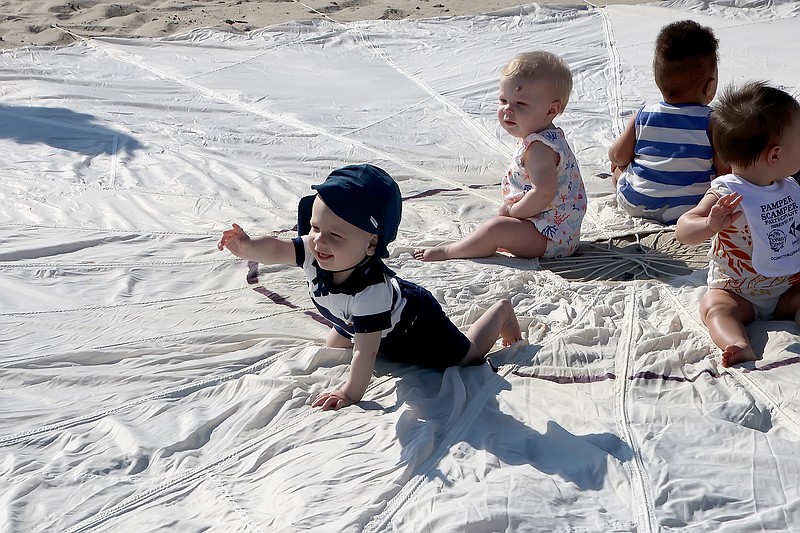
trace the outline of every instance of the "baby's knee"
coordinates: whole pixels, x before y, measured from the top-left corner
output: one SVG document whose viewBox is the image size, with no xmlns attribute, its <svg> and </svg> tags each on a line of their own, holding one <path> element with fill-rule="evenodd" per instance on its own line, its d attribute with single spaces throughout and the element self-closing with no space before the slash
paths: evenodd
<svg viewBox="0 0 800 533">
<path fill-rule="evenodd" d="M 352 348 L 353 344 L 351 340 L 345 337 L 338 332 L 335 328 L 331 328 L 328 333 L 326 337 L 326 347 L 331 348 Z"/>
<path fill-rule="evenodd" d="M 713 320 L 721 318 L 733 318 L 743 323 L 751 321 L 754 317 L 754 309 L 753 305 L 742 297 L 720 289 L 712 289 L 701 299 L 700 306 L 700 312 L 702 320 L 707 324 Z"/>
<path fill-rule="evenodd" d="M 699 305 L 699 310 L 702 317 L 705 317 L 708 313 L 710 309 L 714 306 L 714 302 L 710 301 L 711 299 L 707 293 L 701 299 Z"/>
<path fill-rule="evenodd" d="M 503 219 L 508 217 L 495 216 L 480 224 L 474 231 L 474 234 L 493 237 L 499 234 L 502 229 Z"/>
<path fill-rule="evenodd" d="M 731 304 L 710 291 L 701 299 L 699 308 L 702 320 L 706 323 L 711 320 L 720 316 L 727 316 L 732 314 Z"/>
<path fill-rule="evenodd" d="M 504 316 L 514 315 L 514 310 L 512 302 L 508 299 L 502 299 L 497 301 L 494 305 Z"/>
</svg>

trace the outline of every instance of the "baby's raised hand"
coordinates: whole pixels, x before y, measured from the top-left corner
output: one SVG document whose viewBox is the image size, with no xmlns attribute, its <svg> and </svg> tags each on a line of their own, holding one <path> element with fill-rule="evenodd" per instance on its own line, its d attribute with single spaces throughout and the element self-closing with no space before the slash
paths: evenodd
<svg viewBox="0 0 800 533">
<path fill-rule="evenodd" d="M 250 243 L 250 239 L 249 237 L 238 224 L 234 223 L 230 229 L 224 231 L 217 246 L 220 251 L 226 248 L 233 254 L 241 257 L 244 250 Z"/>
<path fill-rule="evenodd" d="M 731 226 L 744 212 L 736 210 L 743 198 L 741 194 L 733 192 L 721 197 L 717 201 L 711 209 L 707 218 L 707 226 L 716 233 Z"/>
</svg>

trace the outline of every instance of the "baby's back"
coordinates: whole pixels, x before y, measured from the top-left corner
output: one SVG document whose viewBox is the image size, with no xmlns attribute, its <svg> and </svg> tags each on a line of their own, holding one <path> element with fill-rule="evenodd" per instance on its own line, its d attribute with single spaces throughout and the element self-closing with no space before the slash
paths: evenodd
<svg viewBox="0 0 800 533">
<path fill-rule="evenodd" d="M 635 125 L 636 130 L 635 157 L 624 173 L 619 192 L 629 204 L 648 210 L 670 210 L 678 206 L 685 206 L 684 211 L 696 205 L 708 189 L 715 174 L 713 163 L 713 150 L 709 133 L 710 107 L 696 104 L 670 104 L 660 102 L 643 106 L 637 115 Z"/>
</svg>

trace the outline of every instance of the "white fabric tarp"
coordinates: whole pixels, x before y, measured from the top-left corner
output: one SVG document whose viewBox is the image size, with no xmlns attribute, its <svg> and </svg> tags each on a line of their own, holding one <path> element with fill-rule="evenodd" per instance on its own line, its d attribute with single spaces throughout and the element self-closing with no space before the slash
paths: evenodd
<svg viewBox="0 0 800 533">
<path fill-rule="evenodd" d="M 543 48 L 562 55 L 574 71 L 575 88 L 566 113 L 558 119 L 579 158 L 590 198 L 581 247 L 588 257 L 610 237 L 651 235 L 662 227 L 631 220 L 614 207 L 609 182 L 593 176 L 609 169 L 605 151 L 638 105 L 659 98 L 650 71 L 654 37 L 664 23 L 689 17 L 713 28 L 720 41 L 720 85 L 762 78 L 799 95 L 800 4 L 790 0 L 675 0 L 638 6 L 527 6 L 486 16 L 340 24 L 329 21 L 287 23 L 245 36 L 203 29 L 163 40 L 95 39 L 64 48 L 4 50 L 0 58 L 0 530 L 77 532 L 468 531 L 800 531 L 800 329 L 792 322 L 762 322 L 749 327 L 760 361 L 725 370 L 697 312 L 706 277 L 703 267 L 657 277 L 660 255 L 644 248 L 630 262 L 656 266 L 634 280 L 569 280 L 544 264 L 499 255 L 490 259 L 421 263 L 408 254 L 414 247 L 458 239 L 496 211 L 499 179 L 509 161 L 513 140 L 500 129 L 495 116 L 499 68 L 519 51 Z M 253 235 L 294 236 L 296 203 L 335 167 L 365 161 L 380 165 L 397 179 L 405 199 L 402 225 L 388 265 L 434 292 L 457 325 L 466 327 L 498 298 L 509 297 L 522 321 L 527 341 L 492 355 L 499 373 L 485 366 L 436 372 L 380 361 L 363 403 L 334 413 L 310 408 L 310 397 L 342 382 L 351 352 L 322 347 L 325 333 L 298 268 L 249 264 L 215 248 L 220 232 L 235 220 Z"/>
</svg>

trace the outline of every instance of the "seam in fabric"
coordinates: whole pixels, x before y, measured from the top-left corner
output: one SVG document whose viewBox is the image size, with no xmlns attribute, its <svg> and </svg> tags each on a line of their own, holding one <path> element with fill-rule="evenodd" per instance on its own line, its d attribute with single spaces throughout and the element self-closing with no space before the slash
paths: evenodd
<svg viewBox="0 0 800 533">
<path fill-rule="evenodd" d="M 245 510 L 241 507 L 233 496 L 227 489 L 224 483 L 214 471 L 211 471 L 206 474 L 206 478 L 211 482 L 216 490 L 234 512 L 242 521 L 249 532 L 260 533 L 264 533 L 264 531 L 257 523 L 252 520 Z"/>
<path fill-rule="evenodd" d="M 656 522 L 650 486 L 641 454 L 641 450 L 633 434 L 628 410 L 629 388 L 632 384 L 629 379 L 616 379 L 614 383 L 614 408 L 620 435 L 631 447 L 633 458 L 625 464 L 631 476 L 631 489 L 634 497 L 632 503 L 639 517 L 638 531 L 656 533 L 658 529 Z M 634 333 L 637 326 L 635 315 L 638 306 L 635 305 L 640 292 L 633 286 L 629 286 L 627 292 L 626 312 L 627 322 L 622 334 L 620 345 L 624 347 L 624 352 L 619 352 L 615 358 L 615 375 L 628 377 L 630 364 L 635 357 L 636 342 Z"/>
</svg>

